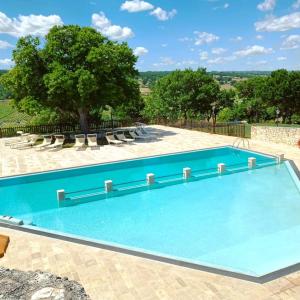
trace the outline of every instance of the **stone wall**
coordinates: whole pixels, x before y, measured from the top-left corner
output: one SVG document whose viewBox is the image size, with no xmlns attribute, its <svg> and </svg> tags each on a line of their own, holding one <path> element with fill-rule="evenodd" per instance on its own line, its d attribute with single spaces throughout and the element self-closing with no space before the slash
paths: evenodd
<svg viewBox="0 0 300 300">
<path fill-rule="evenodd" d="M 259 126 L 251 126 L 251 139 L 259 140 L 267 142 L 282 143 L 294 146 L 297 146 L 297 144 L 300 139 L 300 127 L 287 127 Z"/>
</svg>

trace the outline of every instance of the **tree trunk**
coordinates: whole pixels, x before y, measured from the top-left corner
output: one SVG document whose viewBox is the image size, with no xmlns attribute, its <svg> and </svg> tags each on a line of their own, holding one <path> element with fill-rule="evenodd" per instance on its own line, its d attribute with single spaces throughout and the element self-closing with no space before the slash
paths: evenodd
<svg viewBox="0 0 300 300">
<path fill-rule="evenodd" d="M 87 113 L 85 109 L 81 108 L 78 109 L 78 111 L 80 120 L 79 120 L 80 122 L 80 126 L 83 133 L 86 134 L 88 133 L 88 128 Z"/>
</svg>

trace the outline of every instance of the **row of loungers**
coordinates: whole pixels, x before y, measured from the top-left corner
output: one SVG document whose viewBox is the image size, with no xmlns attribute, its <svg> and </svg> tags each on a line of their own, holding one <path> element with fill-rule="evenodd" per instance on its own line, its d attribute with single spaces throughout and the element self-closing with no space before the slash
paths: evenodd
<svg viewBox="0 0 300 300">
<path fill-rule="evenodd" d="M 43 141 L 41 144 L 34 146 L 39 138 L 39 135 L 34 134 L 20 133 L 20 137 L 15 139 L 9 140 L 5 142 L 5 145 L 13 149 L 23 149 L 31 147 L 35 148 L 39 150 L 46 149 L 55 149 L 62 148 L 65 140 L 65 135 L 54 135 L 54 143 L 52 143 L 53 138 L 51 135 L 47 135 L 43 136 Z M 156 136 L 148 133 L 144 130 L 140 128 L 135 129 L 127 130 L 126 131 L 130 137 L 126 137 L 124 131 L 108 132 L 106 133 L 105 137 L 108 143 L 112 145 L 120 145 L 124 143 L 131 143 L 137 140 L 149 140 L 156 139 Z M 87 146 L 92 148 L 99 146 L 97 142 L 97 134 L 80 134 L 75 136 L 75 141 L 74 148 L 78 149 L 86 147 L 86 139 L 87 141 Z"/>
</svg>

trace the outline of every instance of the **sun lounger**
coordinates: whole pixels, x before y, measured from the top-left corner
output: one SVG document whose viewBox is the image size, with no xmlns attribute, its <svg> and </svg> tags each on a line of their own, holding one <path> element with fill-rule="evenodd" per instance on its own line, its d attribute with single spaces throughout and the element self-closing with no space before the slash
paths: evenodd
<svg viewBox="0 0 300 300">
<path fill-rule="evenodd" d="M 8 141 L 5 141 L 4 145 L 7 146 L 11 146 L 11 145 L 23 142 L 28 142 L 30 138 L 30 134 L 28 133 L 22 133 L 19 137 L 7 140 Z"/>
<path fill-rule="evenodd" d="M 131 143 L 134 142 L 134 139 L 130 138 L 126 138 L 124 132 L 117 132 L 116 135 L 117 139 L 121 141 L 123 141 L 127 143 Z"/>
<path fill-rule="evenodd" d="M 150 139 L 156 139 L 156 136 L 146 133 L 144 133 L 139 127 L 138 129 L 137 127 L 136 132 L 140 137 L 142 137 Z"/>
<path fill-rule="evenodd" d="M 118 140 L 115 138 L 113 133 L 111 132 L 107 132 L 105 138 L 106 136 L 106 141 L 107 139 L 108 144 L 120 145 L 124 142 L 119 140 Z"/>
<path fill-rule="evenodd" d="M 148 131 L 147 126 L 146 124 L 138 122 L 136 122 L 136 126 L 139 131 L 143 134 L 145 135 L 149 135 L 155 137 L 156 137 L 156 133 L 150 132 Z"/>
<path fill-rule="evenodd" d="M 64 135 L 57 135 L 53 136 L 55 137 L 55 142 L 52 144 L 46 147 L 46 149 L 53 149 L 62 148 L 62 147 L 64 143 L 65 138 Z"/>
<path fill-rule="evenodd" d="M 81 135 L 75 135 L 75 143 L 73 147 L 77 149 L 77 150 L 85 147 L 86 146 L 85 143 L 86 136 L 83 134 L 79 134 Z"/>
<path fill-rule="evenodd" d="M 87 135 L 88 147 L 94 148 L 95 147 L 99 147 L 99 146 L 97 142 L 97 134 L 89 134 Z"/>
<path fill-rule="evenodd" d="M 32 147 L 34 146 L 39 137 L 38 135 L 30 135 L 29 140 L 25 142 L 15 143 L 17 144 L 12 144 L 10 147 L 13 149 L 22 149 Z"/>
<path fill-rule="evenodd" d="M 38 145 L 34 147 L 40 150 L 47 147 L 51 145 L 52 141 L 52 136 L 47 135 L 46 137 L 46 135 L 42 138 L 44 138 L 42 143 L 39 145 Z"/>
<path fill-rule="evenodd" d="M 133 131 L 129 131 L 130 136 L 134 139 L 146 140 L 149 138 L 147 137 L 137 135 L 135 131 L 131 130 Z"/>
<path fill-rule="evenodd" d="M 2 235 L 0 235 L 0 258 L 3 257 L 6 251 L 10 240 L 8 236 Z"/>
</svg>

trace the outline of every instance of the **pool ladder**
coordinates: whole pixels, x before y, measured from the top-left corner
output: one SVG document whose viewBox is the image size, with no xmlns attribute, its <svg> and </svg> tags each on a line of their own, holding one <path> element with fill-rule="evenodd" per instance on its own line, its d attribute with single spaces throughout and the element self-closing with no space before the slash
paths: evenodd
<svg viewBox="0 0 300 300">
<path fill-rule="evenodd" d="M 239 138 L 241 137 L 237 138 L 233 143 L 232 146 L 236 148 L 240 148 L 242 144 L 243 148 L 248 148 L 249 150 L 250 146 L 249 139 L 245 138 Z"/>
</svg>

